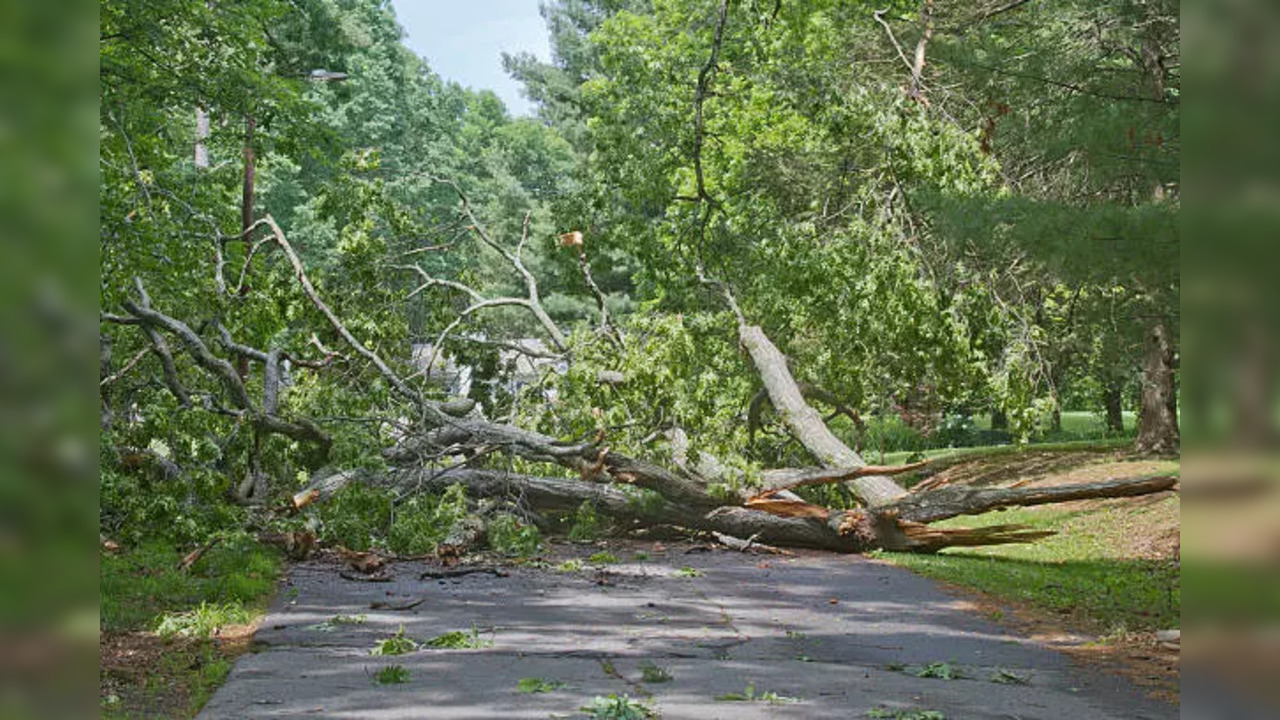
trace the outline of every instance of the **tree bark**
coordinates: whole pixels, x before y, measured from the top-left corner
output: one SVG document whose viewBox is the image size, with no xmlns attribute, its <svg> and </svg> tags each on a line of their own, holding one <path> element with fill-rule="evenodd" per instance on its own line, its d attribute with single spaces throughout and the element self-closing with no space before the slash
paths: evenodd
<svg viewBox="0 0 1280 720">
<path fill-rule="evenodd" d="M 1139 433 L 1134 447 L 1140 452 L 1164 454 L 1177 453 L 1180 441 L 1177 417 L 1177 404 L 1173 366 L 1174 352 L 1166 320 L 1162 318 L 1153 322 L 1147 333 L 1139 424 Z"/>
<path fill-rule="evenodd" d="M 1113 433 L 1117 435 L 1123 434 L 1124 430 L 1123 421 L 1123 407 L 1122 403 L 1123 393 L 1123 385 L 1119 381 L 1109 380 L 1103 390 L 1102 397 L 1106 420 L 1107 433 Z"/>
<path fill-rule="evenodd" d="M 739 327 L 740 342 L 749 354 L 762 380 L 771 402 L 783 421 L 815 458 L 826 468 L 851 469 L 867 466 L 866 461 L 832 434 L 818 412 L 807 404 L 786 363 L 784 356 L 759 327 L 741 323 Z M 856 497 L 868 506 L 887 504 L 906 495 L 906 491 L 887 476 L 872 475 L 853 479 L 848 483 Z"/>
</svg>

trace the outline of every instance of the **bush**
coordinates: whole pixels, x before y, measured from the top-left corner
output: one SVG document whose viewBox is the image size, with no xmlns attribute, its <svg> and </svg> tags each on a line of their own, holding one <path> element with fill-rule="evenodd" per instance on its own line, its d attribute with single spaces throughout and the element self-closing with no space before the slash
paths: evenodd
<svg viewBox="0 0 1280 720">
<path fill-rule="evenodd" d="M 594 505 L 589 501 L 583 501 L 576 511 L 568 535 L 570 540 L 579 542 L 593 540 L 599 538 L 603 532 L 602 523 L 595 511 Z"/>
<path fill-rule="evenodd" d="M 492 550 L 503 555 L 514 557 L 529 557 L 537 554 L 541 549 L 541 535 L 536 526 L 524 524 L 516 516 L 509 513 L 502 513 L 495 516 L 488 524 L 487 535 L 489 546 Z"/>
<path fill-rule="evenodd" d="M 323 541 L 330 544 L 338 544 L 353 550 L 364 551 L 385 537 L 391 520 L 392 496 L 389 491 L 371 487 L 358 483 L 352 483 L 343 488 L 320 507 L 321 530 L 320 534 Z"/>
<path fill-rule="evenodd" d="M 426 495 L 416 496 L 398 506 L 388 534 L 388 548 L 399 554 L 421 554 L 434 551 L 437 545 L 446 538 L 457 523 L 468 515 L 465 490 L 461 484 L 453 484 L 439 497 Z"/>
</svg>

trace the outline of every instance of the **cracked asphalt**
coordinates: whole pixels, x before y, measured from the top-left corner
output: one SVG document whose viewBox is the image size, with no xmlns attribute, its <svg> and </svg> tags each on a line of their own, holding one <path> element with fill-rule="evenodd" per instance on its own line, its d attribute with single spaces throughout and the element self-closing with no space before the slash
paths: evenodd
<svg viewBox="0 0 1280 720">
<path fill-rule="evenodd" d="M 690 546 L 671 544 L 638 562 L 629 550 L 613 549 L 623 563 L 559 573 L 553 566 L 568 557 L 585 557 L 599 548 L 556 546 L 551 568 L 512 566 L 505 577 L 481 573 L 440 580 L 419 580 L 420 572 L 439 568 L 424 562 L 395 562 L 391 583 L 365 583 L 342 579 L 334 562 L 312 561 L 292 566 L 255 639 L 254 652 L 242 656 L 198 718 L 583 718 L 579 708 L 597 695 L 624 694 L 645 702 L 665 718 L 867 718 L 880 711 L 934 710 L 949 720 L 1074 719 L 1152 720 L 1178 717 L 1178 708 L 1146 697 L 1124 679 L 1075 665 L 1066 656 L 1019 637 L 963 607 L 933 582 L 897 568 L 857 557 L 803 552 L 792 557 L 742 554 L 725 550 L 688 552 Z M 490 645 L 475 649 L 422 648 L 396 657 L 372 657 L 371 648 L 403 627 L 405 636 L 421 642 L 451 631 L 473 632 Z M 381 686 L 372 679 L 377 670 L 394 663 L 409 671 L 407 683 Z M 549 693 L 519 693 L 519 679 L 535 677 L 564 684 Z M 646 683 L 640 668 L 648 663 L 666 669 L 671 680 Z M 717 701 L 717 696 L 744 692 L 750 682 L 756 701 Z M 929 665 L 949 679 L 916 676 Z M 338 615 L 362 618 L 362 622 L 330 623 Z M 423 602 L 408 610 L 388 610 L 418 600 Z"/>
</svg>

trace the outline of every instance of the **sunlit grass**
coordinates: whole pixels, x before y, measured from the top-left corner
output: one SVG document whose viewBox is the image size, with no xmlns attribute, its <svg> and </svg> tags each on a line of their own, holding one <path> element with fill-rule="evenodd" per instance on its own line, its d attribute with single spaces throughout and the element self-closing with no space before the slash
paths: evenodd
<svg viewBox="0 0 1280 720">
<path fill-rule="evenodd" d="M 937 527 L 979 526 L 999 523 L 1024 524 L 1032 528 L 1059 530 L 1059 534 L 1034 543 L 947 550 L 939 554 L 879 553 L 883 557 L 919 573 L 1084 621 L 1105 633 L 1178 627 L 1180 622 L 1180 580 L 1178 564 L 1172 561 L 1132 559 L 1126 548 L 1133 534 L 1150 533 L 1159 520 L 1177 516 L 1178 498 L 1170 497 L 1148 504 L 1117 503 L 1078 511 L 1051 507 L 1014 509 L 935 523 Z"/>
</svg>

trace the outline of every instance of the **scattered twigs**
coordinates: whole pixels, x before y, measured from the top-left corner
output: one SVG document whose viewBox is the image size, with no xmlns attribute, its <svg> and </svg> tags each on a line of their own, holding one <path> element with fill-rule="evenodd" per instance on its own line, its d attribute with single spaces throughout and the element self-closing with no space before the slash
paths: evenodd
<svg viewBox="0 0 1280 720">
<path fill-rule="evenodd" d="M 391 576 L 382 574 L 370 575 L 359 575 L 344 570 L 339 572 L 339 576 L 344 579 L 355 582 L 382 583 L 392 582 L 393 578 Z"/>
<path fill-rule="evenodd" d="M 425 602 L 429 598 L 423 597 L 416 600 L 406 603 L 398 605 L 393 605 L 384 601 L 372 601 L 369 606 L 372 610 L 401 611 L 406 611 L 417 607 Z"/>
<path fill-rule="evenodd" d="M 472 574 L 481 573 L 491 574 L 497 577 L 508 577 L 509 573 L 501 568 L 487 566 L 483 567 L 473 567 L 453 568 L 435 571 L 426 571 L 420 574 L 419 579 L 441 579 L 459 577 Z"/>
<path fill-rule="evenodd" d="M 720 543 L 733 550 L 740 552 L 763 552 L 773 554 L 789 555 L 789 552 L 773 546 L 755 542 L 760 533 L 753 534 L 745 540 L 729 535 L 715 531 L 711 531 L 711 535 Z"/>
</svg>

